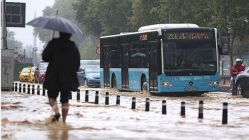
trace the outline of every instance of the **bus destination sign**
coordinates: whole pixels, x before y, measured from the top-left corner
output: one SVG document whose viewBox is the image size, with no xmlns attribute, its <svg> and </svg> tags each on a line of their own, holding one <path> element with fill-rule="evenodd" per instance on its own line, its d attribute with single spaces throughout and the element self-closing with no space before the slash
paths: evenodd
<svg viewBox="0 0 249 140">
<path fill-rule="evenodd" d="M 167 32 L 164 34 L 166 35 L 166 39 L 169 40 L 206 40 L 210 39 L 210 34 L 207 33 L 209 32 L 169 32 L 171 33 Z"/>
</svg>

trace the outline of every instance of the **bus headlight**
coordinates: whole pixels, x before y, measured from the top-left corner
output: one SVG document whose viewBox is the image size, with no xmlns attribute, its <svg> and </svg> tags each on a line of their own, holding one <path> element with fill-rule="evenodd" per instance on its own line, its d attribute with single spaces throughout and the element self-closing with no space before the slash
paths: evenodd
<svg viewBox="0 0 249 140">
<path fill-rule="evenodd" d="M 211 81 L 210 85 L 212 86 L 216 86 L 220 84 L 219 83 L 218 81 Z"/>
<path fill-rule="evenodd" d="M 170 82 L 163 82 L 162 85 L 165 86 L 170 87 L 174 85 Z"/>
</svg>

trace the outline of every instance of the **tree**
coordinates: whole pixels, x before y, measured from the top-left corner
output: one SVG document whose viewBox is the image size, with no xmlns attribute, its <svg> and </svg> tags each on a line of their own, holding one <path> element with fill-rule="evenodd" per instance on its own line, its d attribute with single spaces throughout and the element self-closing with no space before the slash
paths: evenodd
<svg viewBox="0 0 249 140">
<path fill-rule="evenodd" d="M 99 20 L 99 14 L 98 16 L 99 11 L 97 7 L 96 6 L 99 1 L 97 0 L 78 0 L 74 2 L 73 5 L 75 12 L 77 21 L 82 24 L 84 24 L 84 32 L 85 30 L 88 34 L 92 34 L 94 36 L 99 36 L 101 32 L 101 24 Z"/>
<path fill-rule="evenodd" d="M 12 31 L 7 30 L 7 44 L 9 49 L 14 49 L 14 52 L 15 56 L 13 57 L 17 58 L 17 56 L 21 54 L 21 51 L 23 47 L 23 43 L 15 39 L 15 33 Z"/>
<path fill-rule="evenodd" d="M 131 15 L 131 1 L 129 0 L 122 0 L 117 2 L 117 0 L 102 0 L 97 4 L 97 8 L 99 9 L 100 20 L 102 28 L 102 30 L 101 34 L 103 35 L 118 34 L 122 32 L 126 32 L 131 30 L 131 29 L 128 22 L 129 18 Z"/>
<path fill-rule="evenodd" d="M 46 7 L 43 11 L 43 15 L 48 16 L 57 16 L 55 15 L 59 14 L 57 15 L 65 18 L 68 19 L 73 22 L 76 23 L 75 16 L 74 17 L 74 12 L 72 4 L 75 0 L 70 1 L 66 0 L 56 0 L 53 6 L 51 7 Z M 45 44 L 47 44 L 49 40 L 51 40 L 53 37 L 53 31 L 51 30 L 47 30 L 35 28 L 35 33 L 37 33 L 40 40 Z M 77 39 L 74 40 L 78 41 Z M 58 36 L 58 34 L 55 35 Z"/>
<path fill-rule="evenodd" d="M 132 16 L 131 16 L 129 21 L 131 24 L 133 28 L 133 30 L 137 30 L 139 27 L 147 25 L 160 23 L 159 15 L 157 11 L 159 6 L 160 2 L 159 0 L 133 0 L 132 3 Z"/>
<path fill-rule="evenodd" d="M 249 19 L 249 13 L 248 8 L 249 4 L 247 0 L 238 0 L 240 1 L 234 0 L 230 0 L 229 3 L 225 0 L 211 0 L 209 4 L 209 9 L 212 16 L 212 21 L 210 22 L 213 26 L 218 28 L 221 36 L 227 37 L 226 38 L 226 43 L 227 41 L 229 45 L 230 43 L 230 52 L 231 50 L 230 58 L 231 60 L 230 65 L 233 65 L 233 56 L 237 49 L 237 54 L 234 55 L 240 55 L 238 50 L 245 50 L 239 45 L 234 45 L 235 40 L 237 39 L 241 39 L 248 38 L 249 36 L 249 30 L 247 27 L 246 29 L 247 22 L 246 24 L 246 19 Z"/>
<path fill-rule="evenodd" d="M 119 0 L 117 3 L 117 0 L 76 0 L 74 3 L 74 7 L 77 21 L 83 24 L 85 31 L 89 34 L 93 34 L 97 38 L 102 35 L 118 34 L 118 33 L 126 31 L 136 31 L 141 26 L 160 23 L 194 23 L 202 27 L 214 27 L 218 29 L 220 38 L 226 38 L 226 41 L 231 43 L 234 53 L 240 54 L 248 52 L 249 49 L 242 49 L 241 46 L 247 46 L 245 45 L 234 45 L 235 39 L 238 43 L 238 40 L 248 40 L 249 28 L 248 22 L 249 18 L 249 11 L 248 9 L 249 5 L 248 0 L 231 0 L 228 2 L 225 0 L 208 0 L 210 1 L 202 0 Z"/>
<path fill-rule="evenodd" d="M 76 17 L 78 21 L 79 22 L 83 24 L 84 24 L 84 28 L 85 30 L 88 34 L 92 34 L 97 37 L 101 35 L 105 35 L 116 34 L 123 32 L 130 31 L 130 27 L 128 21 L 128 19 L 131 15 L 131 1 L 129 0 L 101 0 L 103 1 L 95 0 L 79 0 L 74 3 L 74 8 L 76 11 Z"/>
</svg>

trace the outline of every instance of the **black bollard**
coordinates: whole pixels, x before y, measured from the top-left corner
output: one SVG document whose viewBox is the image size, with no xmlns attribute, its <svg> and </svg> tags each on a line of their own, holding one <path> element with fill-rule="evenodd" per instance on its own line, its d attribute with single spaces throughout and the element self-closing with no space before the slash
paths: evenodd
<svg viewBox="0 0 249 140">
<path fill-rule="evenodd" d="M 37 88 L 37 95 L 40 95 L 40 85 L 38 85 Z"/>
<path fill-rule="evenodd" d="M 167 114 L 167 113 L 166 100 L 163 100 L 162 103 L 162 114 Z"/>
<path fill-rule="evenodd" d="M 185 102 L 183 102 L 185 101 L 181 102 L 181 113 L 180 113 L 182 117 L 185 117 Z"/>
<path fill-rule="evenodd" d="M 105 105 L 109 105 L 109 92 L 106 92 L 105 101 Z"/>
<path fill-rule="evenodd" d="M 15 84 L 15 88 L 14 89 L 16 93 L 17 91 L 17 83 L 13 83 Z"/>
<path fill-rule="evenodd" d="M 227 124 L 228 122 L 228 104 L 229 103 L 225 102 L 223 104 L 222 119 L 222 124 Z"/>
<path fill-rule="evenodd" d="M 27 92 L 26 91 L 26 86 L 27 85 L 23 84 L 23 93 Z"/>
<path fill-rule="evenodd" d="M 85 102 L 88 102 L 89 100 L 89 91 L 87 89 L 85 92 Z"/>
<path fill-rule="evenodd" d="M 77 101 L 80 102 L 80 90 L 77 90 Z"/>
<path fill-rule="evenodd" d="M 42 96 L 45 96 L 45 89 L 43 88 L 42 92 Z"/>
<path fill-rule="evenodd" d="M 199 101 L 199 110 L 198 119 L 203 119 L 203 101 Z"/>
<path fill-rule="evenodd" d="M 134 97 L 132 97 L 132 102 L 131 109 L 135 109 L 136 107 L 136 98 Z"/>
<path fill-rule="evenodd" d="M 30 85 L 28 85 L 27 88 L 27 93 L 30 94 Z"/>
<path fill-rule="evenodd" d="M 32 85 L 32 93 L 34 96 L 35 92 L 35 85 Z"/>
<path fill-rule="evenodd" d="M 21 82 L 19 85 L 19 92 L 21 92 Z"/>
<path fill-rule="evenodd" d="M 70 92 L 69 94 L 69 98 L 71 101 L 72 97 L 72 92 Z"/>
<path fill-rule="evenodd" d="M 145 111 L 149 111 L 150 109 L 150 99 L 148 98 L 146 98 Z"/>
<path fill-rule="evenodd" d="M 99 102 L 99 91 L 96 91 L 95 94 L 95 104 L 98 104 Z"/>
<path fill-rule="evenodd" d="M 117 95 L 116 101 L 116 105 L 120 105 L 120 95 Z"/>
</svg>

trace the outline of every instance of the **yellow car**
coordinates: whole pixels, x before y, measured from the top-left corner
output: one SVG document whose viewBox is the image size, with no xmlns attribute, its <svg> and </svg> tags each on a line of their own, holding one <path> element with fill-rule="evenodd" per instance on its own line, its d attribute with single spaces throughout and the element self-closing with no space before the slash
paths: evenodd
<svg viewBox="0 0 249 140">
<path fill-rule="evenodd" d="M 32 83 L 36 82 L 35 81 L 35 74 L 34 76 L 35 72 L 35 68 L 37 67 L 31 67 L 31 70 L 29 74 L 29 78 L 28 81 Z"/>
<path fill-rule="evenodd" d="M 26 67 L 24 68 L 23 68 L 19 75 L 19 81 L 24 82 L 34 82 L 35 78 L 34 79 L 34 74 L 35 68 L 33 67 Z"/>
</svg>

